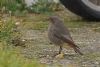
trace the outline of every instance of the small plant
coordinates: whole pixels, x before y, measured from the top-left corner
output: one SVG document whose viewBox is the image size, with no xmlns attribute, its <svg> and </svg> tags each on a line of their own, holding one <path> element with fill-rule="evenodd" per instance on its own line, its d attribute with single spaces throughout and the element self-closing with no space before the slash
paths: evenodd
<svg viewBox="0 0 100 67">
<path fill-rule="evenodd" d="M 18 15 L 22 14 L 21 15 L 23 14 L 24 16 L 25 12 L 30 12 L 39 14 L 40 13 L 50 13 L 56 10 L 57 8 L 57 11 L 59 7 L 59 3 L 54 3 L 53 1 L 45 0 L 37 0 L 39 1 L 33 4 L 33 5 L 28 7 L 28 5 L 27 7 L 24 0 L 0 0 L 0 10 L 3 11 L 8 12 L 9 14 L 9 11 L 12 15 L 16 15 L 14 14 Z"/>
<path fill-rule="evenodd" d="M 25 8 L 24 0 L 0 0 L 0 9 L 2 10 L 4 7 L 6 12 L 7 10 L 8 12 L 11 11 L 13 15 L 14 12 L 16 12 L 16 10 L 23 11 Z"/>
<path fill-rule="evenodd" d="M 9 42 L 11 38 L 11 36 L 13 32 L 12 30 L 14 26 L 14 22 L 11 20 L 7 21 L 9 22 L 1 22 L 0 23 L 2 23 L 2 26 L 0 26 L 0 40 L 4 41 Z"/>
<path fill-rule="evenodd" d="M 34 3 L 32 6 L 28 7 L 27 8 L 29 12 L 38 13 L 50 13 L 54 11 L 55 8 L 56 10 L 56 8 L 55 4 L 57 4 L 52 1 L 46 0 L 38 0 L 38 2 Z"/>
<path fill-rule="evenodd" d="M 43 13 L 52 11 L 52 9 L 50 9 L 50 5 L 51 6 L 49 2 L 47 1 L 49 0 L 38 0 L 38 2 L 37 2 L 31 6 L 29 8 L 28 6 L 28 10 L 31 12 L 38 13 Z"/>
</svg>

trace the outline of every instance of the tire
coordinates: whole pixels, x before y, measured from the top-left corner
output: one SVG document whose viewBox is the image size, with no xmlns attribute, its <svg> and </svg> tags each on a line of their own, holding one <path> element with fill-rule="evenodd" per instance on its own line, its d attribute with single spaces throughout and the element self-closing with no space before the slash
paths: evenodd
<svg viewBox="0 0 100 67">
<path fill-rule="evenodd" d="M 61 3 L 67 8 L 74 13 L 86 19 L 93 20 L 100 20 L 100 0 L 98 0 L 99 2 L 99 5 L 94 4 L 90 1 L 88 0 L 60 0 Z M 91 0 L 93 1 L 97 1 L 97 0 Z M 97 3 L 98 3 L 98 2 L 97 2 Z"/>
</svg>

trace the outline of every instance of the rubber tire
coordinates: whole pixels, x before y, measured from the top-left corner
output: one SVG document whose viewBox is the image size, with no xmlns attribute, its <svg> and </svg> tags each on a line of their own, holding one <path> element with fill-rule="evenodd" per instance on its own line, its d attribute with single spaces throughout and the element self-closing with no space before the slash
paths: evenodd
<svg viewBox="0 0 100 67">
<path fill-rule="evenodd" d="M 74 13 L 86 19 L 91 20 L 100 20 L 100 12 L 97 11 L 92 9 L 87 6 L 80 0 L 60 0 L 61 3 L 67 8 Z"/>
</svg>

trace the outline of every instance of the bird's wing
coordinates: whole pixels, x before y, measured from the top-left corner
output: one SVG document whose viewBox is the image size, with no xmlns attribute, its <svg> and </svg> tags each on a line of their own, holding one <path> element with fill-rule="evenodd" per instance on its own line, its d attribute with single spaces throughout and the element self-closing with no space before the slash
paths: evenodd
<svg viewBox="0 0 100 67">
<path fill-rule="evenodd" d="M 75 45 L 74 41 L 70 38 L 71 37 L 60 33 L 54 34 L 55 38 L 56 37 L 69 44 L 69 46 L 73 47 L 74 49 L 74 47 L 79 48 L 77 45 Z"/>
</svg>

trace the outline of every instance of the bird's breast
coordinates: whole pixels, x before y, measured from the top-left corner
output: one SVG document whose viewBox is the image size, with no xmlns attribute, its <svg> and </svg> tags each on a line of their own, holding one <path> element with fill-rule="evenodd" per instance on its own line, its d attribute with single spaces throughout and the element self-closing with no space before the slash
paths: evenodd
<svg viewBox="0 0 100 67">
<path fill-rule="evenodd" d="M 48 37 L 51 42 L 57 45 L 61 45 L 63 43 L 62 40 L 61 40 L 54 35 L 58 33 L 55 33 L 55 30 L 53 26 L 50 26 L 48 29 Z"/>
</svg>

